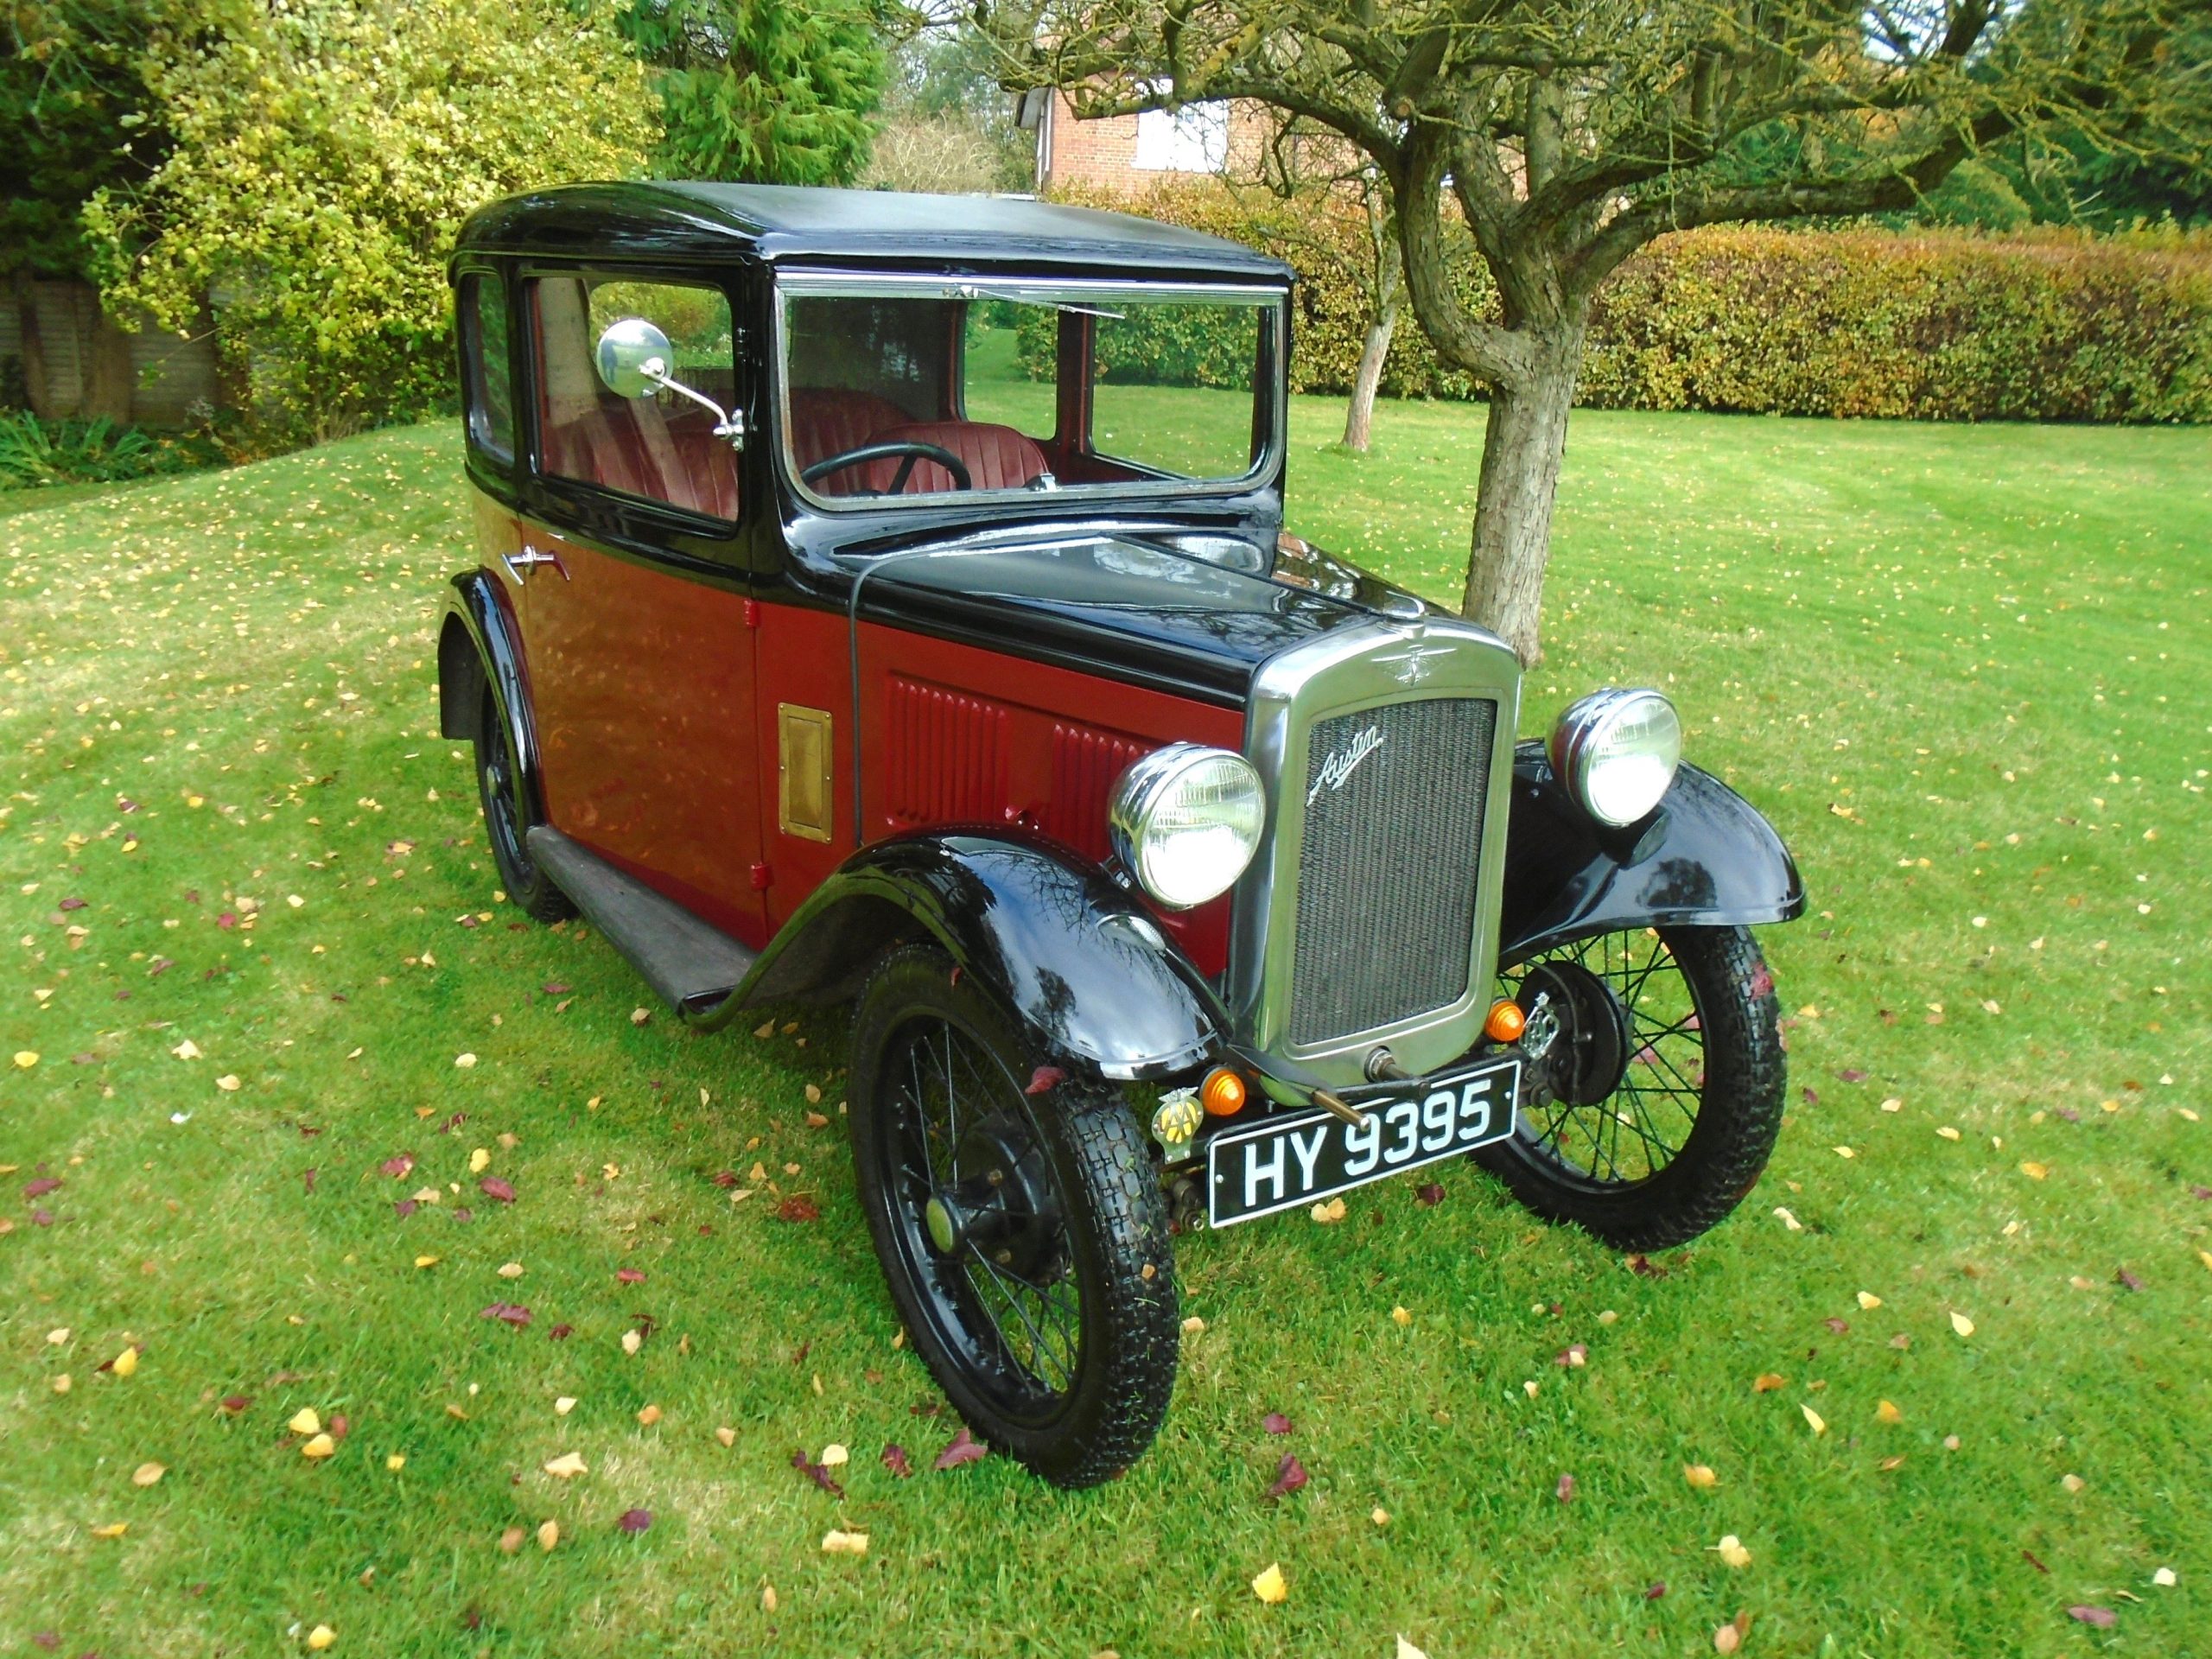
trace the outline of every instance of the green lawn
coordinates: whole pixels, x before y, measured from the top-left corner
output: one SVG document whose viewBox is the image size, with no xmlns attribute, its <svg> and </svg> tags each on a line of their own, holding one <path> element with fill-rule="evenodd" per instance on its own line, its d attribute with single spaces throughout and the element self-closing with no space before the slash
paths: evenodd
<svg viewBox="0 0 2212 1659">
<path fill-rule="evenodd" d="M 1266 1653 L 1522 1656 L 1699 1653 L 1742 1610 L 1751 1656 L 2212 1651 L 2212 1212 L 2203 836 L 2212 678 L 2212 440 L 2201 431 L 1936 428 L 1585 413 L 1575 420 L 1530 729 L 1592 684 L 1658 682 L 1684 709 L 1691 758 L 1732 779 L 1783 827 L 1813 893 L 1808 918 L 1765 938 L 1791 1019 L 1792 1114 L 1766 1184 L 1713 1236 L 1641 1275 L 1581 1236 L 1535 1225 L 1470 1168 L 1428 1209 L 1402 1180 L 1356 1193 L 1344 1226 L 1294 1217 L 1185 1243 L 1185 1310 L 1203 1319 L 1157 1449 L 1122 1483 L 1071 1497 L 997 1460 L 930 1473 L 953 1428 L 897 1333 L 855 1205 L 838 1120 L 842 1016 L 808 1013 L 771 1036 L 689 1037 L 601 940 L 526 925 L 495 899 L 465 749 L 435 736 L 434 607 L 468 544 L 453 430 L 395 431 L 244 468 L 32 504 L 0 520 L 0 868 L 9 954 L 0 975 L 0 1643 L 8 1652 L 281 1653 L 326 1622 L 351 1655 Z M 1331 454 L 1341 407 L 1315 399 L 1293 423 L 1296 527 L 1446 597 L 1461 563 L 1482 433 L 1478 410 L 1385 406 L 1370 458 Z M 754 1166 L 822 1213 L 791 1224 L 709 1179 Z M 833 1441 L 852 1448 L 839 1502 L 788 1466 Z M 285 1425 L 302 1406 L 350 1428 L 319 1464 Z M 1279 1505 L 1261 1498 L 1287 1446 L 1313 1478 Z M 833 1525 L 869 1534 L 865 1560 L 821 1553 Z M 1262 1606 L 1248 1581 L 1279 1562 L 1288 1600 Z M 555 1518 L 557 1548 L 500 1540 Z M 878 1461 L 889 1441 L 914 1453 L 911 1481 Z"/>
</svg>

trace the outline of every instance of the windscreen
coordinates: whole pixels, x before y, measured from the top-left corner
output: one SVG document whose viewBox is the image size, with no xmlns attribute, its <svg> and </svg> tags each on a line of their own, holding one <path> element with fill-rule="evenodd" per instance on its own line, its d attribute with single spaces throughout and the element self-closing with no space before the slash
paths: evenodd
<svg viewBox="0 0 2212 1659">
<path fill-rule="evenodd" d="M 1243 484 L 1262 467 L 1275 442 L 1280 415 L 1275 385 L 1281 297 L 1279 290 L 940 282 L 818 291 L 795 283 L 782 294 L 784 462 L 808 492 L 829 505 L 886 505 L 944 493 L 1204 490 Z"/>
</svg>

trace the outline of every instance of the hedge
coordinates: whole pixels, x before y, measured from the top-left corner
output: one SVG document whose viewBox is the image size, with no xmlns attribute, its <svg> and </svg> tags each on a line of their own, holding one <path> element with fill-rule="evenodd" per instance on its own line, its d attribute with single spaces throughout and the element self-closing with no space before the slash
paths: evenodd
<svg viewBox="0 0 2212 1659">
<path fill-rule="evenodd" d="M 1582 406 L 1911 419 L 2196 423 L 2212 421 L 2212 245 L 2191 237 L 2098 241 L 2068 234 L 2012 239 L 1962 233 L 1726 228 L 1670 234 L 1631 257 L 1599 294 L 1576 402 Z M 1134 211 L 1280 252 L 1298 268 L 1293 390 L 1339 395 L 1350 391 L 1368 324 L 1366 222 L 1356 208 L 1286 203 L 1263 193 L 1205 183 L 1166 188 L 1135 203 Z M 1480 387 L 1440 363 L 1408 308 L 1395 335 L 1382 386 L 1386 396 L 1450 398 L 1480 397 Z M 1478 260 L 1459 261 L 1469 303 L 1494 310 L 1494 293 Z M 1128 208 L 1119 198 L 1070 198 Z"/>
</svg>

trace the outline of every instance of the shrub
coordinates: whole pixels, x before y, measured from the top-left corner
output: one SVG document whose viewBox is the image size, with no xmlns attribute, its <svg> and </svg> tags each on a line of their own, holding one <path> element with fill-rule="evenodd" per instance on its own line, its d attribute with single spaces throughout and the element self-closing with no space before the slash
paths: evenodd
<svg viewBox="0 0 2212 1659">
<path fill-rule="evenodd" d="M 223 454 L 212 437 L 202 435 L 158 434 L 106 420 L 43 422 L 30 413 L 0 411 L 0 489 L 21 489 L 55 484 L 116 481 L 194 468 L 220 461 Z"/>
<path fill-rule="evenodd" d="M 1666 237 L 1634 256 L 1599 291 L 1576 400 L 1581 406 L 1918 419 L 2196 423 L 2212 420 L 2212 242 L 2177 234 L 2094 240 L 2071 232 L 1993 238 L 1961 233 L 1714 228 Z M 1339 396 L 1351 389 L 1367 327 L 1367 225 L 1356 206 L 1279 200 L 1212 183 L 1167 187 L 1135 204 L 1135 211 L 1280 252 L 1297 268 L 1292 389 Z M 1440 363 L 1410 314 L 1395 331 L 1382 385 L 1387 396 L 1454 398 L 1480 396 L 1479 386 Z M 1456 261 L 1470 306 L 1495 315 L 1495 294 L 1478 260 Z M 1129 206 L 1108 197 L 1084 196 L 1091 206 Z"/>
</svg>

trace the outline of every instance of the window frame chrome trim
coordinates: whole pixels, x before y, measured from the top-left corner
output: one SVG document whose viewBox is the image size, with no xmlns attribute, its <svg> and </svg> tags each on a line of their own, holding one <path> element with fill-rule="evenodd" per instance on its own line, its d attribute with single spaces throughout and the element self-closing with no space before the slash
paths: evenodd
<svg viewBox="0 0 2212 1659">
<path fill-rule="evenodd" d="M 1269 658 L 1255 677 L 1247 717 L 1245 754 L 1261 774 L 1268 807 L 1259 848 L 1235 887 L 1225 999 L 1241 1042 L 1336 1087 L 1366 1083 L 1365 1057 L 1380 1044 L 1411 1074 L 1422 1077 L 1459 1058 L 1478 1040 L 1495 976 L 1514 759 L 1522 674 L 1512 649 L 1490 631 L 1455 620 L 1431 617 L 1411 624 L 1378 619 L 1343 627 Z M 1488 698 L 1497 702 L 1466 994 L 1450 1007 L 1305 1046 L 1289 1040 L 1297 914 L 1306 817 L 1303 787 L 1311 734 L 1319 722 L 1335 715 L 1441 696 Z M 1416 683 L 1405 683 L 1403 652 L 1409 646 L 1445 646 L 1465 660 L 1436 667 Z"/>
</svg>

